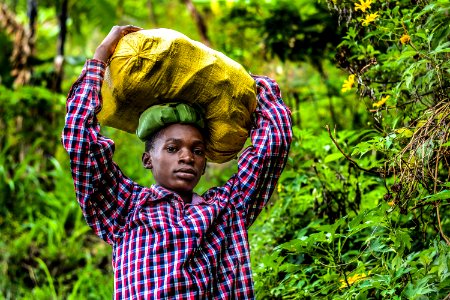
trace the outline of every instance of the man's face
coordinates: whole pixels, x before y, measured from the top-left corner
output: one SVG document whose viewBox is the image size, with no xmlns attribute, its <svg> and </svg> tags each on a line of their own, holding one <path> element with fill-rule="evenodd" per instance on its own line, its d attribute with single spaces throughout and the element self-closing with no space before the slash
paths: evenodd
<svg viewBox="0 0 450 300">
<path fill-rule="evenodd" d="M 143 163 L 145 167 L 151 169 L 156 183 L 178 194 L 184 199 L 185 196 L 189 197 L 204 172 L 206 162 L 205 153 L 205 144 L 204 139 L 200 131 L 195 126 L 184 124 L 172 124 L 165 128 L 154 141 L 153 149 L 143 154 Z"/>
</svg>

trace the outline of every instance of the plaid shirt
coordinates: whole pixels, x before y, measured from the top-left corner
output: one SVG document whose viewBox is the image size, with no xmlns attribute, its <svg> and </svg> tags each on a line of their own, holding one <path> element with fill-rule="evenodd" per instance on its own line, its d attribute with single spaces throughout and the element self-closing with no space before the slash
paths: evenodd
<svg viewBox="0 0 450 300">
<path fill-rule="evenodd" d="M 278 85 L 267 77 L 254 77 L 256 82 L 258 103 L 254 118 L 256 127 L 251 130 L 252 146 L 245 149 L 239 158 L 237 174 L 233 175 L 224 186 L 212 188 L 201 196 L 194 195 L 192 203 L 184 203 L 178 195 L 160 186 L 143 187 L 126 177 L 112 159 L 115 147 L 113 141 L 99 134 L 100 127 L 95 112 L 101 109 L 100 91 L 106 64 L 95 60 L 88 60 L 79 78 L 72 87 L 67 100 L 67 116 L 62 138 L 63 144 L 69 154 L 77 199 L 88 224 L 98 236 L 113 246 L 113 265 L 115 280 L 115 299 L 254 299 L 247 230 L 269 199 L 286 162 L 292 134 L 291 129 L 290 111 L 282 102 Z"/>
</svg>

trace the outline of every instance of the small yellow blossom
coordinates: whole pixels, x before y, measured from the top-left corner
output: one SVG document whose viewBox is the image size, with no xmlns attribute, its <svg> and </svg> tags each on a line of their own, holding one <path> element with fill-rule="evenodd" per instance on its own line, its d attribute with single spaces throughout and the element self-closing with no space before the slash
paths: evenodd
<svg viewBox="0 0 450 300">
<path fill-rule="evenodd" d="M 361 2 L 359 3 L 355 3 L 355 11 L 360 10 L 363 12 L 367 11 L 365 10 L 371 8 L 372 0 L 368 0 L 366 1 L 362 0 L 358 0 Z"/>
<path fill-rule="evenodd" d="M 410 43 L 411 39 L 409 35 L 408 34 L 404 34 L 400 39 L 400 41 L 403 45 L 406 44 Z"/>
<path fill-rule="evenodd" d="M 341 284 L 340 289 L 347 287 L 348 287 L 358 281 L 364 279 L 368 277 L 365 273 L 361 273 L 363 274 L 356 274 L 347 278 L 347 283 L 344 278 L 339 280 Z M 348 281 L 348 286 L 347 284 Z"/>
<path fill-rule="evenodd" d="M 373 107 L 378 107 L 378 108 L 382 106 L 390 97 L 389 95 L 388 95 L 384 97 L 383 96 L 381 100 L 373 104 Z"/>
<path fill-rule="evenodd" d="M 344 83 L 342 87 L 341 91 L 344 92 L 351 90 L 352 87 L 355 81 L 355 76 L 356 75 L 352 74 L 350 75 L 349 75 L 348 79 L 344 81 Z"/>
<path fill-rule="evenodd" d="M 365 19 L 364 19 L 361 21 L 363 26 L 368 26 L 370 23 L 375 21 L 379 16 L 377 12 L 374 13 L 366 15 Z"/>
<path fill-rule="evenodd" d="M 211 11 L 216 15 L 220 15 L 221 11 L 220 5 L 218 0 L 211 0 L 210 4 L 211 6 Z"/>
<path fill-rule="evenodd" d="M 393 206 L 395 205 L 395 201 L 389 201 L 387 204 L 392 207 Z"/>
</svg>

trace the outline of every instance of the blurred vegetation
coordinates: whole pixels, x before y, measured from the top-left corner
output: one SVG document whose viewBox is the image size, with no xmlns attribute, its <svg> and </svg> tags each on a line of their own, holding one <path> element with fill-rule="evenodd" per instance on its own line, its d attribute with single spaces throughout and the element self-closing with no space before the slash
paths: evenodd
<svg viewBox="0 0 450 300">
<path fill-rule="evenodd" d="M 279 82 L 285 100 L 292 109 L 295 126 L 290 158 L 270 204 L 250 229 L 250 238 L 255 286 L 258 299 L 450 299 L 450 179 L 450 129 L 450 29 L 448 25 L 450 6 L 449 0 L 407 1 L 340 0 L 243 1 L 193 0 L 195 11 L 187 9 L 186 1 L 72 1 L 0 0 L 0 229 L 0 299 L 111 299 L 113 291 L 110 247 L 95 237 L 84 221 L 74 195 L 68 160 L 59 140 L 65 114 L 64 103 L 68 90 L 79 74 L 85 61 L 114 24 L 134 24 L 145 28 L 164 27 L 175 29 L 220 51 L 239 62 L 252 73 L 271 76 Z M 143 146 L 134 136 L 109 128 L 103 128 L 104 133 L 116 141 L 117 149 L 115 159 L 127 175 L 142 184 L 151 184 L 151 175 L 140 166 Z M 200 193 L 211 186 L 223 184 L 236 169 L 236 162 L 221 165 L 211 164 L 197 189 Z"/>
</svg>

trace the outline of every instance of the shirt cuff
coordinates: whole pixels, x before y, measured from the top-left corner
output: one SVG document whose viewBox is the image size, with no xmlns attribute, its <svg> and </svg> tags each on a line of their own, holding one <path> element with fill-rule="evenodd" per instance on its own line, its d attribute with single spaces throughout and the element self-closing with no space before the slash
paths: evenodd
<svg viewBox="0 0 450 300">
<path fill-rule="evenodd" d="M 95 59 L 87 59 L 84 66 L 85 82 L 93 86 L 96 91 L 100 94 L 102 84 L 107 65 L 105 62 Z M 97 113 L 101 110 L 102 106 L 102 102 L 99 96 L 92 99 L 91 104 L 94 108 L 95 113 Z"/>
<path fill-rule="evenodd" d="M 87 73 L 91 75 L 93 79 L 96 79 L 102 81 L 107 65 L 105 62 L 95 59 L 87 59 L 85 63 L 84 69 L 85 69 Z"/>
</svg>

